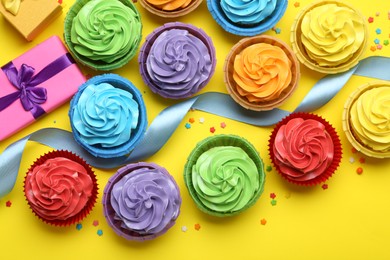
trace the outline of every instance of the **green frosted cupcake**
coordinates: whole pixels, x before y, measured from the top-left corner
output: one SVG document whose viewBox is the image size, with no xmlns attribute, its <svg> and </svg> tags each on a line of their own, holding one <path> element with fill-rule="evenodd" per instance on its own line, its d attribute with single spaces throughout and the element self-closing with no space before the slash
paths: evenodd
<svg viewBox="0 0 390 260">
<path fill-rule="evenodd" d="M 265 180 L 265 176 L 263 162 L 255 148 L 246 140 L 238 136 L 232 135 L 219 135 L 207 138 L 199 143 L 189 156 L 185 167 L 184 178 L 186 186 L 191 196 L 199 209 L 208 214 L 220 217 L 236 215 L 253 205 L 260 196 L 263 190 Z"/>
<path fill-rule="evenodd" d="M 142 26 L 140 14 L 132 2 L 128 0 L 79 0 L 70 8 L 65 20 L 64 39 L 72 54 L 79 62 L 93 69 L 106 71 L 119 68 L 126 64 L 136 55 L 142 36 Z"/>
</svg>

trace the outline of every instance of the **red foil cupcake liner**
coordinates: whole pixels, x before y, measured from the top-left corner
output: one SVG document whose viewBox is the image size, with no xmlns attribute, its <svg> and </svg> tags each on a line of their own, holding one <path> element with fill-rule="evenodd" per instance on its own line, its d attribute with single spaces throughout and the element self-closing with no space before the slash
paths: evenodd
<svg viewBox="0 0 390 260">
<path fill-rule="evenodd" d="M 330 123 L 320 116 L 314 114 L 301 112 L 296 112 L 298 113 L 293 113 L 287 116 L 277 123 L 272 132 L 269 139 L 268 149 L 271 160 L 278 173 L 284 178 L 290 182 L 296 184 L 306 186 L 312 186 L 317 185 L 326 181 L 331 177 L 338 167 L 341 161 L 342 155 L 342 148 L 340 139 L 334 127 Z M 312 119 L 318 121 L 324 125 L 326 130 L 329 134 L 333 142 L 334 146 L 334 154 L 333 159 L 331 163 L 322 174 L 312 179 L 305 181 L 299 181 L 289 178 L 280 168 L 276 160 L 275 155 L 273 149 L 276 136 L 281 126 L 285 125 L 286 123 L 295 118 L 301 118 L 305 120 Z"/>
<path fill-rule="evenodd" d="M 98 187 L 96 175 L 91 167 L 87 162 L 77 155 L 73 153 L 66 150 L 56 150 L 46 153 L 38 158 L 30 167 L 26 174 L 24 181 L 24 191 L 25 197 L 30 208 L 35 215 L 44 222 L 51 225 L 58 226 L 69 226 L 77 223 L 84 219 L 92 210 L 97 200 L 98 191 Z M 83 209 L 75 215 L 67 219 L 63 220 L 55 220 L 47 219 L 34 211 L 29 202 L 27 198 L 26 181 L 27 176 L 30 171 L 37 166 L 42 164 L 49 159 L 57 158 L 58 157 L 63 157 L 71 160 L 80 164 L 85 168 L 93 183 L 93 186 L 91 195 Z"/>
</svg>

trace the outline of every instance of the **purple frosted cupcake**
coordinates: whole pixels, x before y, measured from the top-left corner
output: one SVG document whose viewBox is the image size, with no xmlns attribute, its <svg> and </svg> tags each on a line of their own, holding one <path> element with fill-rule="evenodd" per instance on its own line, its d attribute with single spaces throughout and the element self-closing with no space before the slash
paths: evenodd
<svg viewBox="0 0 390 260">
<path fill-rule="evenodd" d="M 145 84 L 149 86 L 152 91 L 166 98 L 176 99 L 189 97 L 200 91 L 209 81 L 214 72 L 216 63 L 215 50 L 210 37 L 202 30 L 191 25 L 177 22 L 167 23 L 157 29 L 147 36 L 145 42 L 141 48 L 139 57 L 140 71 Z"/>
<path fill-rule="evenodd" d="M 142 162 L 128 165 L 119 169 L 116 174 L 110 178 L 104 190 L 103 201 L 104 213 L 108 223 L 117 234 L 129 240 L 150 240 L 165 233 L 169 228 L 173 226 L 180 212 L 181 200 L 179 189 L 175 181 L 165 168 L 152 163 L 146 163 Z"/>
</svg>

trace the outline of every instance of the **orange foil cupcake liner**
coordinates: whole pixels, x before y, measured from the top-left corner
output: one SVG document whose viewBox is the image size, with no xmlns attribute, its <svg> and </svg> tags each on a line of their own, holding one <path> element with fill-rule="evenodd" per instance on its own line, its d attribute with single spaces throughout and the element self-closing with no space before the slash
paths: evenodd
<svg viewBox="0 0 390 260">
<path fill-rule="evenodd" d="M 152 14 L 156 15 L 161 17 L 170 19 L 171 18 L 175 18 L 187 15 L 193 11 L 201 4 L 203 0 L 192 0 L 187 6 L 183 8 L 179 8 L 171 11 L 162 9 L 149 3 L 147 0 L 139 0 L 140 3 L 143 7 L 145 9 Z"/>
<path fill-rule="evenodd" d="M 55 150 L 50 152 L 46 153 L 38 158 L 30 167 L 25 177 L 24 182 L 24 191 L 25 197 L 30 208 L 35 215 L 44 222 L 51 225 L 58 226 L 69 226 L 75 224 L 79 222 L 89 215 L 95 204 L 97 200 L 98 191 L 98 187 L 96 175 L 91 167 L 87 162 L 77 155 L 73 153 L 66 150 Z M 48 219 L 34 211 L 30 203 L 27 198 L 27 192 L 30 192 L 26 188 L 26 181 L 28 173 L 37 166 L 38 166 L 44 163 L 49 159 L 58 158 L 56 157 L 61 157 L 66 158 L 79 164 L 85 168 L 92 181 L 93 186 L 91 194 L 86 204 L 80 212 L 71 217 L 64 220 L 56 219 Z"/>
<path fill-rule="evenodd" d="M 278 173 L 285 179 L 291 183 L 304 186 L 312 186 L 317 185 L 326 181 L 332 176 L 337 169 L 341 161 L 342 155 L 342 148 L 340 139 L 334 127 L 330 123 L 320 116 L 314 114 L 302 112 L 297 112 L 289 115 L 282 119 L 274 128 L 270 136 L 268 145 L 269 153 L 271 160 Z M 330 136 L 333 142 L 334 147 L 334 151 L 333 160 L 323 173 L 312 179 L 303 181 L 294 180 L 284 173 L 279 166 L 273 149 L 275 141 L 276 136 L 281 126 L 286 125 L 288 121 L 289 121 L 295 118 L 301 118 L 305 120 L 312 119 L 321 123 L 325 126 L 325 130 Z"/>
</svg>

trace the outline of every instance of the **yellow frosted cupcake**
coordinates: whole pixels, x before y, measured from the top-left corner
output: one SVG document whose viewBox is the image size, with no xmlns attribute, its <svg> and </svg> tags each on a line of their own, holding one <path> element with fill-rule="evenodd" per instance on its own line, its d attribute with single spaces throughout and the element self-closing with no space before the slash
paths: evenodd
<svg viewBox="0 0 390 260">
<path fill-rule="evenodd" d="M 377 82 L 375 83 L 367 84 L 360 87 L 353 93 L 351 95 L 345 104 L 343 116 L 343 128 L 349 141 L 350 141 L 354 148 L 368 156 L 376 158 L 390 158 L 390 84 L 388 83 Z"/>
<path fill-rule="evenodd" d="M 151 13 L 164 18 L 174 18 L 182 16 L 188 14 L 194 10 L 200 5 L 203 0 L 140 0 L 141 5 L 148 11 Z"/>
<path fill-rule="evenodd" d="M 301 63 L 313 70 L 323 73 L 328 73 L 332 74 L 342 72 L 351 68 L 357 64 L 366 47 L 368 37 L 367 24 L 364 18 L 360 12 L 347 4 L 339 1 L 318 1 L 303 9 L 296 19 L 292 27 L 291 40 L 293 49 Z"/>
<path fill-rule="evenodd" d="M 232 49 L 226 58 L 224 70 L 225 74 L 225 82 L 228 92 L 236 102 L 245 108 L 257 111 L 266 110 L 270 110 L 283 104 L 296 88 L 300 75 L 300 70 L 298 61 L 289 46 L 277 38 L 270 36 L 263 35 L 254 37 L 245 38 L 238 42 Z"/>
</svg>

